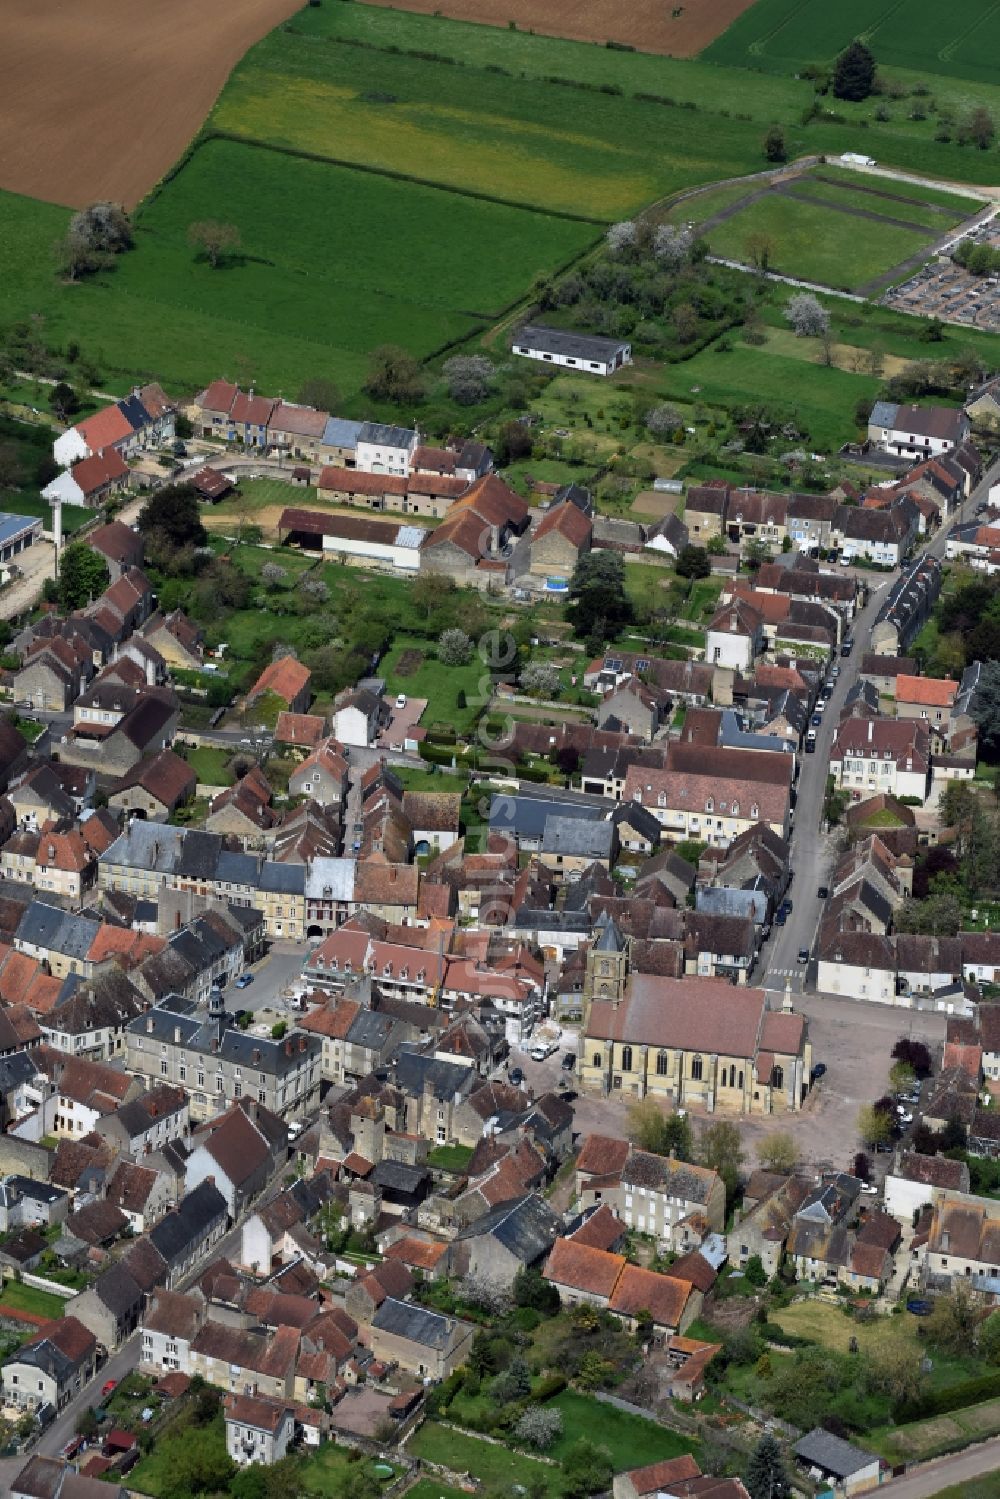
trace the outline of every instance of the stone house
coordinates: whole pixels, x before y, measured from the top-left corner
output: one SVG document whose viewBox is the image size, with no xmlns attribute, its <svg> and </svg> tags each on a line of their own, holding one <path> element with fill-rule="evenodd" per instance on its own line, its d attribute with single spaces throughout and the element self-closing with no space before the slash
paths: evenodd
<svg viewBox="0 0 1000 1499">
<path fill-rule="evenodd" d="M 592 521 L 571 500 L 565 500 L 552 506 L 543 517 L 531 537 L 531 557 L 529 571 L 532 576 L 544 578 L 549 576 L 567 578 L 571 575 L 581 555 L 590 549 L 592 536 Z"/>
<path fill-rule="evenodd" d="M 36 1411 L 47 1405 L 58 1411 L 75 1399 L 92 1378 L 97 1366 L 97 1343 L 92 1333 L 73 1315 L 65 1315 L 48 1324 L 4 1363 L 0 1371 L 0 1385 L 5 1403 L 24 1411 Z"/>
<path fill-rule="evenodd" d="M 295 1414 L 292 1406 L 282 1400 L 241 1394 L 229 1394 L 224 1401 L 224 1414 L 227 1452 L 237 1467 L 259 1464 L 269 1466 L 282 1460 L 287 1454 L 295 1433 Z"/>
<path fill-rule="evenodd" d="M 188 763 L 170 749 L 164 749 L 150 758 L 141 760 L 118 781 L 108 798 L 108 804 L 116 810 L 141 816 L 151 821 L 165 822 L 176 808 L 194 796 L 198 778 Z"/>
<path fill-rule="evenodd" d="M 476 1331 L 475 1325 L 454 1317 L 445 1316 L 415 1304 L 387 1297 L 375 1313 L 369 1332 L 369 1345 L 374 1356 L 387 1362 L 397 1363 L 410 1373 L 435 1380 L 442 1380 L 467 1360 Z"/>
</svg>

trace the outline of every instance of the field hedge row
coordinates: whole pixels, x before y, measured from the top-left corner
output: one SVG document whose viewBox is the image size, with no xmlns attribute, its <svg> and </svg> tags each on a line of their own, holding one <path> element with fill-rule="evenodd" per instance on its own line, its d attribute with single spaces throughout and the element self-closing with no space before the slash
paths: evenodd
<svg viewBox="0 0 1000 1499">
<path fill-rule="evenodd" d="M 942 1389 L 929 1391 L 917 1399 L 902 1406 L 896 1414 L 898 1424 L 920 1420 L 947 1413 L 1000 1395 L 1000 1370 L 994 1373 L 966 1380 Z"/>
</svg>

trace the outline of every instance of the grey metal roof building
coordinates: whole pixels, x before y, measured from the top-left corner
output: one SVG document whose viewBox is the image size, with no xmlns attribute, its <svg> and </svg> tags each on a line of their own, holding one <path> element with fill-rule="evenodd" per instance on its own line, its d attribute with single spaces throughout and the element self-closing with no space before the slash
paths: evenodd
<svg viewBox="0 0 1000 1499">
<path fill-rule="evenodd" d="M 516 348 L 529 348 L 545 353 L 585 361 L 609 362 L 622 351 L 627 351 L 631 348 L 627 340 L 578 333 L 551 327 L 547 325 L 524 325 L 515 335 L 514 341 Z"/>
<path fill-rule="evenodd" d="M 358 437 L 364 424 L 362 422 L 339 418 L 330 417 L 325 426 L 322 438 L 323 447 L 356 448 Z"/>
<path fill-rule="evenodd" d="M 823 1474 L 844 1481 L 871 1467 L 877 1475 L 880 1464 L 879 1457 L 875 1454 L 861 1449 L 818 1426 L 797 1442 L 793 1449 L 799 1461 L 817 1469 Z"/>
<path fill-rule="evenodd" d="M 615 825 L 607 820 L 596 820 L 567 817 L 560 814 L 547 817 L 542 843 L 542 852 L 561 857 L 581 857 L 591 860 L 610 860 L 615 833 Z"/>
<path fill-rule="evenodd" d="M 364 442 L 374 445 L 409 449 L 416 443 L 417 431 L 399 426 L 368 421 L 362 424 L 357 438 L 358 442 Z"/>
</svg>

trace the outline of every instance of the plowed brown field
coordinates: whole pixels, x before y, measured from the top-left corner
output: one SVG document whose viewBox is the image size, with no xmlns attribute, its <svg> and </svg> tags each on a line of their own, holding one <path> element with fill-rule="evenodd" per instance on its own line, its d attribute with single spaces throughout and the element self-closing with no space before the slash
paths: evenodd
<svg viewBox="0 0 1000 1499">
<path fill-rule="evenodd" d="M 683 58 L 695 56 L 721 34 L 755 0 L 368 0 L 372 3 L 425 14 L 440 13 L 450 18 L 505 27 L 513 20 L 520 29 L 572 40 L 603 43 L 611 40 L 629 44 L 638 50 Z"/>
<path fill-rule="evenodd" d="M 4 0 L 0 71 L 0 187 L 74 208 L 105 197 L 132 207 L 171 166 L 200 127 L 233 66 L 254 42 L 301 7 L 300 0 L 67 0 Z"/>
</svg>

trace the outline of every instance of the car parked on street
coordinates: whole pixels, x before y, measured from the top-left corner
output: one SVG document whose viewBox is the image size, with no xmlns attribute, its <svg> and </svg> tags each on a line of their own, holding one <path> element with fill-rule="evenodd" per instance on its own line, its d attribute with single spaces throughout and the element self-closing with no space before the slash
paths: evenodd
<svg viewBox="0 0 1000 1499">
<path fill-rule="evenodd" d="M 510 1083 L 515 1086 L 520 1087 L 524 1082 L 524 1073 L 520 1067 L 516 1066 L 510 1070 L 508 1075 Z"/>
<path fill-rule="evenodd" d="M 242 990 L 250 986 L 254 980 L 254 975 L 245 971 L 236 981 L 235 988 Z"/>
<path fill-rule="evenodd" d="M 810 953 L 808 948 L 803 948 L 798 950 L 797 959 L 798 963 L 803 964 L 807 964 L 810 959 Z"/>
<path fill-rule="evenodd" d="M 825 1063 L 820 1062 L 814 1065 L 811 1072 L 811 1077 L 812 1081 L 816 1081 L 824 1076 L 828 1069 Z"/>
<path fill-rule="evenodd" d="M 818 898 L 825 901 L 829 895 L 829 891 L 828 887 L 824 885 L 820 885 L 818 888 Z"/>
</svg>

